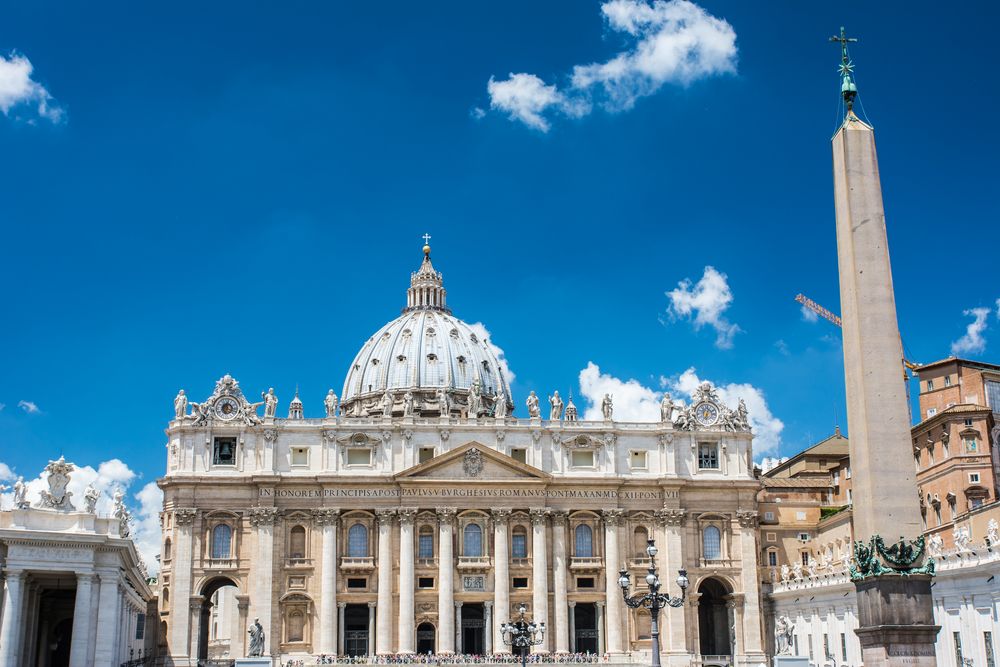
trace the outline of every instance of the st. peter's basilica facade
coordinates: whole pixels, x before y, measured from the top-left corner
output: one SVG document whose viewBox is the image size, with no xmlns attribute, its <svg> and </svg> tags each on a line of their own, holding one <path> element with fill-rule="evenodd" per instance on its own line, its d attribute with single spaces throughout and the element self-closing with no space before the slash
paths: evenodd
<svg viewBox="0 0 1000 667">
<path fill-rule="evenodd" d="M 660 575 L 673 595 L 677 570 L 686 568 L 690 582 L 687 602 L 660 615 L 664 661 L 677 665 L 763 662 L 757 539 L 756 482 L 752 472 L 751 439 L 745 407 L 722 405 L 709 385 L 701 387 L 689 406 L 676 406 L 665 397 L 660 423 L 615 422 L 611 397 L 605 397 L 602 421 L 581 421 L 572 402 L 525 397 L 527 417 L 512 417 L 514 403 L 500 363 L 488 344 L 447 308 L 442 280 L 426 249 L 421 267 L 412 276 L 404 312 L 366 341 L 349 369 L 341 397 L 327 395 L 324 419 L 305 419 L 297 395 L 281 419 L 274 391 L 263 392 L 261 403 L 250 402 L 234 378 L 225 375 L 202 404 L 179 393 L 168 429 L 167 472 L 159 483 L 164 492 L 162 566 L 158 592 L 161 649 L 178 665 L 194 664 L 213 650 L 219 590 L 228 588 L 233 621 L 225 652 L 232 657 L 247 655 L 247 627 L 259 618 L 265 632 L 265 654 L 287 658 L 317 654 L 490 653 L 507 651 L 498 628 L 525 602 L 530 618 L 547 623 L 542 652 L 593 652 L 623 661 L 650 650 L 650 616 L 625 607 L 616 579 L 619 568 L 627 567 L 641 586 L 648 566 L 647 539 L 656 539 Z"/>
</svg>

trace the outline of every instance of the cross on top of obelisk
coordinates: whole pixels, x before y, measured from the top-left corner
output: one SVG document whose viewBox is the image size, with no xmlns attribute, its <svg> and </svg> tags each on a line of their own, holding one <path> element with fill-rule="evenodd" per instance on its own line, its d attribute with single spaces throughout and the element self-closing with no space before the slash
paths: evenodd
<svg viewBox="0 0 1000 667">
<path fill-rule="evenodd" d="M 845 28 L 841 26 L 839 36 L 835 35 L 828 40 L 831 42 L 839 42 L 842 54 L 842 60 L 838 70 L 840 72 L 842 80 L 842 94 L 849 114 L 853 108 L 853 101 L 857 94 L 857 89 L 853 77 L 853 71 L 854 67 L 848 55 L 847 44 L 850 43 L 859 42 L 858 38 L 850 38 L 846 36 Z"/>
<path fill-rule="evenodd" d="M 427 233 L 425 233 L 422 237 L 426 246 L 429 242 L 429 240 L 433 237 Z"/>
</svg>

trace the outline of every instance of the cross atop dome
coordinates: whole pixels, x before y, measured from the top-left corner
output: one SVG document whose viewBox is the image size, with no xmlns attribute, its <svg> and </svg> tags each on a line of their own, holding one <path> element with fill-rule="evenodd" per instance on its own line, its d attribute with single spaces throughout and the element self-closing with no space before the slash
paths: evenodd
<svg viewBox="0 0 1000 667">
<path fill-rule="evenodd" d="M 420 267 L 417 271 L 411 274 L 411 285 L 407 292 L 407 305 L 402 312 L 408 312 L 416 310 L 434 310 L 448 313 L 452 312 L 446 307 L 446 291 L 443 287 L 443 278 L 440 272 L 436 271 L 431 262 L 429 241 L 432 235 L 425 233 L 422 237 L 424 241 L 423 251 L 424 257 Z"/>
</svg>

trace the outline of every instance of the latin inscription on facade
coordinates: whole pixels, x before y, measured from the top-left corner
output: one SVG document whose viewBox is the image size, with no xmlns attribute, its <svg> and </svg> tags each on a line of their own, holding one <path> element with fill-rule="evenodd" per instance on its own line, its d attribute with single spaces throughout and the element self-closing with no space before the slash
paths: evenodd
<svg viewBox="0 0 1000 667">
<path fill-rule="evenodd" d="M 639 490 L 619 491 L 612 489 L 554 489 L 550 490 L 531 488 L 460 487 L 455 488 L 438 487 L 434 488 L 381 488 L 288 489 L 260 488 L 259 497 L 292 498 L 306 499 L 311 498 L 384 498 L 389 499 L 412 498 L 503 498 L 608 500 L 641 501 L 657 501 L 663 498 L 664 494 L 657 490 Z M 676 495 L 676 491 L 667 491 L 666 496 Z"/>
</svg>

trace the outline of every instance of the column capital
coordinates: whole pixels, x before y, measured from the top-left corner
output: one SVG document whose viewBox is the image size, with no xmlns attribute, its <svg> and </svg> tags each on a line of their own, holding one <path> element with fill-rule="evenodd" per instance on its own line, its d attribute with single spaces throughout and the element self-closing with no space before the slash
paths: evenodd
<svg viewBox="0 0 1000 667">
<path fill-rule="evenodd" d="M 347 605 L 347 603 L 345 602 L 338 602 L 337 604 L 338 608 L 343 609 L 345 609 Z"/>
<path fill-rule="evenodd" d="M 175 508 L 173 511 L 174 520 L 177 526 L 190 526 L 198 515 L 198 508 Z"/>
<path fill-rule="evenodd" d="M 454 605 L 456 608 L 460 608 L 462 607 L 464 603 L 461 601 L 456 601 L 455 600 Z"/>
<path fill-rule="evenodd" d="M 654 516 L 657 522 L 661 526 L 682 526 L 685 521 L 686 513 L 684 509 L 670 508 L 665 508 L 654 512 Z"/>
<path fill-rule="evenodd" d="M 369 609 L 375 609 L 377 606 L 377 602 L 373 601 L 369 602 L 368 601 L 367 605 Z"/>
<path fill-rule="evenodd" d="M 595 602 L 595 606 L 598 608 L 603 608 L 606 606 L 606 602 L 602 600 L 600 600 Z"/>
<path fill-rule="evenodd" d="M 487 610 L 491 610 L 492 608 L 494 603 L 492 601 L 486 600 L 487 601 L 483 601 L 484 609 Z"/>
<path fill-rule="evenodd" d="M 250 507 L 247 512 L 251 526 L 266 526 L 273 525 L 280 515 L 280 510 L 275 507 Z"/>
<path fill-rule="evenodd" d="M 204 601 L 204 597 L 199 595 L 200 596 L 191 596 L 189 600 L 189 609 L 193 612 L 200 611 Z"/>
<path fill-rule="evenodd" d="M 401 525 L 412 526 L 419 509 L 415 507 L 404 507 L 398 509 L 399 520 Z"/>
<path fill-rule="evenodd" d="M 530 508 L 529 513 L 533 526 L 544 526 L 548 517 L 551 513 L 551 509 L 542 507 L 544 508 Z"/>
<path fill-rule="evenodd" d="M 577 605 L 576 601 L 570 600 L 571 601 L 567 601 L 567 605 L 569 608 L 573 608 Z"/>
<path fill-rule="evenodd" d="M 335 526 L 339 523 L 341 510 L 338 508 L 321 508 L 313 510 L 313 516 L 316 523 L 322 526 L 330 525 Z"/>
<path fill-rule="evenodd" d="M 449 507 L 440 507 L 435 509 L 439 522 L 443 526 L 451 526 L 457 514 L 457 509 Z"/>
<path fill-rule="evenodd" d="M 490 510 L 493 520 L 498 523 L 502 522 L 506 523 L 511 515 L 512 514 L 512 510 L 508 508 L 493 508 Z"/>
<path fill-rule="evenodd" d="M 99 576 L 95 573 L 77 573 L 77 579 L 78 583 L 86 582 L 92 585 L 97 582 Z"/>
<path fill-rule="evenodd" d="M 234 597 L 237 601 L 238 608 L 241 613 L 246 613 L 249 607 L 250 600 L 250 596 L 246 595 L 238 595 Z"/>
<path fill-rule="evenodd" d="M 606 525 L 616 527 L 622 524 L 624 516 L 623 510 L 615 508 L 611 508 L 609 509 L 603 509 L 601 512 Z"/>
<path fill-rule="evenodd" d="M 393 519 L 396 514 L 396 508 L 379 508 L 374 510 L 377 517 L 378 522 L 380 526 L 385 525 L 391 526 Z"/>
<path fill-rule="evenodd" d="M 26 575 L 26 571 L 21 569 L 8 569 L 0 573 L 4 580 L 20 583 L 24 582 Z"/>
<path fill-rule="evenodd" d="M 739 523 L 742 528 L 756 528 L 758 524 L 758 512 L 754 510 L 749 510 L 743 511 L 741 510 L 736 512 Z"/>
<path fill-rule="evenodd" d="M 550 511 L 554 525 L 565 526 L 567 522 L 569 513 L 568 510 L 560 509 L 552 509 Z"/>
</svg>

